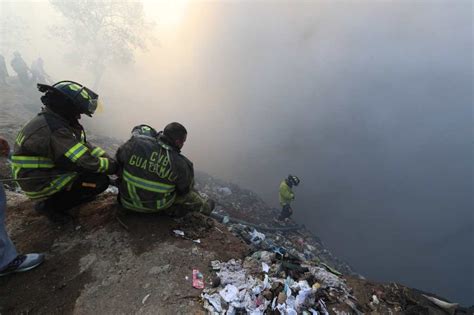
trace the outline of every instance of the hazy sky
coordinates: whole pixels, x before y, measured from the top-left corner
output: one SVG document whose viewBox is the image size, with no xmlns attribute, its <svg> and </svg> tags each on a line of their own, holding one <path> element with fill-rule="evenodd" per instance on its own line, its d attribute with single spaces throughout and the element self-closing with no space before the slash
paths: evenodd
<svg viewBox="0 0 474 315">
<path fill-rule="evenodd" d="M 472 142 L 473 66 L 472 1 L 374 1 L 333 1 L 195 2 L 179 1 L 174 4 L 146 2 L 147 15 L 156 21 L 156 45 L 138 55 L 134 65 L 111 65 L 98 92 L 106 103 L 105 111 L 85 123 L 90 129 L 125 139 L 133 125 L 146 121 L 160 129 L 169 121 L 180 121 L 188 128 L 189 136 L 184 153 L 194 161 L 196 168 L 255 190 L 276 207 L 279 181 L 289 173 L 298 175 L 303 182 L 296 188 L 295 217 L 321 237 L 331 250 L 369 278 L 385 281 L 395 281 L 432 292 L 466 304 L 474 304 L 473 246 L 474 240 Z M 66 47 L 47 34 L 48 27 L 62 21 L 47 2 L 2 3 L 0 7 L 1 17 L 17 14 L 30 28 L 24 32 L 30 40 L 18 44 L 28 63 L 39 54 L 45 59 L 45 68 L 57 79 L 72 79 L 89 84 L 92 80 L 88 73 L 69 66 L 61 55 Z"/>
</svg>

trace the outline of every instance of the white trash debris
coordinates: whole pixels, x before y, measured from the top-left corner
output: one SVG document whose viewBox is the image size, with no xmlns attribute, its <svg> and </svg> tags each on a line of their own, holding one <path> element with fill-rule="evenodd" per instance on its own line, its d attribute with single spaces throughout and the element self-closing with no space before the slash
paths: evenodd
<svg viewBox="0 0 474 315">
<path fill-rule="evenodd" d="M 224 300 L 225 301 L 229 303 L 235 301 L 239 299 L 239 290 L 236 286 L 229 284 L 227 284 L 225 288 L 220 291 L 219 292 L 220 295 Z"/>
<path fill-rule="evenodd" d="M 142 300 L 142 304 L 144 305 L 148 298 L 149 298 L 151 294 L 147 294 Z"/>
<path fill-rule="evenodd" d="M 221 296 L 217 293 L 210 295 L 206 293 L 207 294 L 202 294 L 202 297 L 210 303 L 211 306 L 212 304 L 213 309 L 208 309 L 209 311 L 214 312 L 218 312 L 220 313 L 222 311 Z"/>
<path fill-rule="evenodd" d="M 105 193 L 108 193 L 116 195 L 120 192 L 119 191 L 117 187 L 110 185 L 109 186 L 105 191 Z"/>
<path fill-rule="evenodd" d="M 457 303 L 450 303 L 433 297 L 422 294 L 425 298 L 429 300 L 436 305 L 441 308 L 445 310 L 450 314 L 454 314 L 455 313 L 455 309 L 460 305 Z"/>
<path fill-rule="evenodd" d="M 184 231 L 180 230 L 173 230 L 174 234 L 177 236 L 185 236 L 185 235 Z"/>
<path fill-rule="evenodd" d="M 216 270 L 216 271 L 220 270 L 220 266 L 221 262 L 218 260 L 215 260 L 211 261 L 211 266 L 212 270 Z"/>
<path fill-rule="evenodd" d="M 230 196 L 232 193 L 231 189 L 227 187 L 219 187 L 215 190 L 217 190 L 217 192 L 225 196 Z"/>
<path fill-rule="evenodd" d="M 260 263 L 262 264 L 262 269 L 264 273 L 268 273 L 270 269 L 269 265 L 264 262 Z"/>
<path fill-rule="evenodd" d="M 222 220 L 222 223 L 225 224 L 229 223 L 230 219 L 229 216 L 224 216 Z"/>
<path fill-rule="evenodd" d="M 265 241 L 265 234 L 262 233 L 257 231 L 255 228 L 251 234 L 251 237 L 250 242 L 251 240 L 252 244 L 256 245 L 260 244 L 264 239 Z"/>
</svg>

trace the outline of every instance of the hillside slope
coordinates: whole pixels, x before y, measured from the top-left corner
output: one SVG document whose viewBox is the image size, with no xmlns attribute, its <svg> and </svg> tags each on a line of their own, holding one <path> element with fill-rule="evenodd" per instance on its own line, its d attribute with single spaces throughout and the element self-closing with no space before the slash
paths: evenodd
<svg viewBox="0 0 474 315">
<path fill-rule="evenodd" d="M 437 301 L 435 295 L 421 292 L 396 283 L 384 284 L 375 283 L 361 277 L 346 263 L 336 258 L 312 232 L 294 222 L 281 225 L 272 221 L 278 211 L 269 207 L 253 192 L 197 172 L 197 188 L 218 202 L 212 219 L 196 214 L 177 219 L 162 216 L 124 213 L 116 203 L 113 188 L 94 201 L 71 210 L 71 220 L 64 225 L 56 225 L 34 212 L 33 203 L 17 192 L 8 191 L 7 229 L 21 252 L 40 251 L 48 255 L 44 265 L 27 273 L 0 278 L 0 314 L 198 314 L 208 312 L 287 314 L 314 312 L 336 314 L 351 313 L 472 314 L 472 308 L 468 310 Z M 1 89 L 0 134 L 12 141 L 22 124 L 33 115 L 33 96 L 21 95 L 13 88 Z M 116 140 L 91 134 L 89 138 L 112 153 L 119 144 Z M 193 288 L 193 269 L 200 270 L 205 290 Z M 0 178 L 10 177 L 8 166 L 2 161 L 0 168 Z M 185 237 L 175 234 L 178 229 Z"/>
</svg>

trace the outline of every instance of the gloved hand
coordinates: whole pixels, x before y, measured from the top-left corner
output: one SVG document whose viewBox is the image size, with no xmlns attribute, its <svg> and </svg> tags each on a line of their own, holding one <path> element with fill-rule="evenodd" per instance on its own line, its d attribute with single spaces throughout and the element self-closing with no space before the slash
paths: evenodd
<svg viewBox="0 0 474 315">
<path fill-rule="evenodd" d="M 10 147 L 7 141 L 7 140 L 2 137 L 0 137 L 0 156 L 3 157 L 8 157 L 10 151 Z"/>
</svg>

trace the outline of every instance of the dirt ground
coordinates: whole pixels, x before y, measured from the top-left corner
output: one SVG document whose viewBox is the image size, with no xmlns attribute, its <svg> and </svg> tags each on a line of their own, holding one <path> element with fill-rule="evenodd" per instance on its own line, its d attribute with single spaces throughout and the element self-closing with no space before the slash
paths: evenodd
<svg viewBox="0 0 474 315">
<path fill-rule="evenodd" d="M 225 261 L 231 258 L 242 258 L 250 251 L 246 244 L 228 232 L 225 226 L 198 215 L 177 219 L 155 215 L 125 214 L 117 208 L 114 195 L 104 195 L 92 203 L 72 210 L 73 220 L 65 225 L 54 224 L 34 212 L 32 203 L 20 195 L 8 192 L 9 205 L 7 216 L 7 227 L 14 242 L 20 252 L 40 251 L 46 253 L 47 257 L 43 266 L 29 272 L 0 278 L 0 314 L 7 314 L 174 314 L 199 314 L 204 312 L 198 298 L 201 291 L 192 287 L 192 269 L 197 268 L 203 273 L 207 286 L 211 283 L 209 265 L 210 261 L 216 259 Z M 201 244 L 175 236 L 172 229 L 182 229 L 191 239 L 200 239 Z"/>
</svg>

